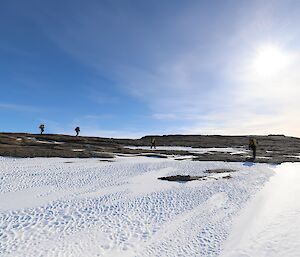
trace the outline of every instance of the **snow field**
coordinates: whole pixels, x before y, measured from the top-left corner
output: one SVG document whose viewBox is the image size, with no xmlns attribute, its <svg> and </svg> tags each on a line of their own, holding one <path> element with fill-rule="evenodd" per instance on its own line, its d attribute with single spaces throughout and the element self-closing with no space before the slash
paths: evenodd
<svg viewBox="0 0 300 257">
<path fill-rule="evenodd" d="M 300 222 L 299 218 L 300 210 L 300 203 L 299 199 L 300 191 L 300 167 L 299 163 L 286 163 L 276 167 L 275 171 L 276 173 L 266 184 L 264 188 L 249 202 L 234 222 L 228 241 L 224 244 L 224 250 L 221 256 L 224 257 L 256 256 L 265 257 L 298 257 L 300 252 L 300 243 L 299 239 L 300 231 Z"/>
<path fill-rule="evenodd" d="M 256 164 L 252 166 L 246 163 L 202 162 L 184 161 L 142 157 L 120 157 L 114 162 L 101 162 L 97 159 L 34 158 L 28 159 L 0 158 L 0 256 L 152 256 L 219 256 L 223 242 L 228 236 L 233 218 L 251 197 L 260 189 L 273 173 L 272 166 L 265 164 Z M 212 180 L 181 183 L 157 180 L 157 177 L 178 174 L 201 175 L 205 170 L 220 168 L 239 170 L 231 174 L 233 178 L 228 180 Z"/>
<path fill-rule="evenodd" d="M 157 150 L 186 151 L 192 154 L 202 154 L 206 153 L 223 152 L 233 154 L 231 155 L 238 154 L 245 154 L 249 152 L 249 151 L 242 147 L 236 148 L 232 148 L 226 147 L 228 148 L 224 148 L 218 147 L 220 148 L 215 147 L 211 148 L 196 148 L 192 147 L 174 146 L 158 146 L 155 148 L 151 149 L 151 147 L 149 146 L 127 146 L 124 148 L 134 149 L 149 150 L 153 150 L 153 151 Z"/>
</svg>

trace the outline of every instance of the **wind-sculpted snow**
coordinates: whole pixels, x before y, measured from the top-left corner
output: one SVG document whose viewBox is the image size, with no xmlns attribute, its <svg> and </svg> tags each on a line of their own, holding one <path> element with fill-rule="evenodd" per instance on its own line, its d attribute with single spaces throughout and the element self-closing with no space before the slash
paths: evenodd
<svg viewBox="0 0 300 257">
<path fill-rule="evenodd" d="M 120 157 L 114 162 L 101 162 L 97 159 L 83 159 L 42 158 L 26 159 L 0 158 L 0 256 L 171 256 L 218 256 L 223 242 L 227 238 L 233 218 L 241 208 L 263 185 L 273 173 L 269 164 L 256 164 L 252 166 L 241 163 L 206 162 L 179 161 L 141 157 Z M 182 183 L 163 181 L 156 179 L 162 176 L 179 174 L 194 175 L 204 175 L 204 170 L 220 168 L 237 170 L 229 180 L 222 179 Z"/>
<path fill-rule="evenodd" d="M 300 200 L 299 202 L 300 189 L 299 185 L 300 181 L 300 167 L 299 163 L 285 163 L 275 168 L 275 175 L 268 181 L 264 187 L 246 206 L 235 220 L 231 230 L 230 235 L 223 247 L 222 257 L 258 256 L 277 257 L 298 257 L 300 252 L 300 242 L 299 238 L 300 232 L 300 221 L 299 217 L 300 211 Z"/>
</svg>

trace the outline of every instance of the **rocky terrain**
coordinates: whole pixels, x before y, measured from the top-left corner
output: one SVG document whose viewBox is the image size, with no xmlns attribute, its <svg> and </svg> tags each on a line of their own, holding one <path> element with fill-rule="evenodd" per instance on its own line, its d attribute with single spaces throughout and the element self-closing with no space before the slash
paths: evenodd
<svg viewBox="0 0 300 257">
<path fill-rule="evenodd" d="M 247 149 L 249 136 L 230 136 L 208 135 L 175 135 L 153 136 L 146 136 L 139 139 L 122 139 L 75 136 L 52 134 L 43 134 L 45 135 L 22 133 L 0 133 L 0 156 L 23 157 L 66 157 L 87 158 L 91 157 L 108 159 L 112 159 L 117 155 L 131 156 L 138 155 L 166 158 L 173 157 L 178 160 L 184 160 L 184 157 L 194 160 L 209 161 L 228 161 L 237 162 L 249 160 L 251 154 Z M 293 137 L 287 137 L 283 135 L 270 135 L 268 136 L 255 136 L 258 142 L 256 162 L 269 163 L 296 162 L 300 162 L 300 139 Z M 157 149 L 150 149 L 149 145 L 152 137 L 156 137 L 156 143 Z M 235 149 L 235 152 L 226 151 L 228 149 Z M 199 151 L 205 149 L 208 151 Z"/>
</svg>

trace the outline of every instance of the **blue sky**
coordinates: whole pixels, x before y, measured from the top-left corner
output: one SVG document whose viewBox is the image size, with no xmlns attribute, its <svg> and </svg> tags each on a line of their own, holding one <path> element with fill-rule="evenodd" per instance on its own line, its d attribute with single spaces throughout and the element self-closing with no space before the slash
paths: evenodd
<svg viewBox="0 0 300 257">
<path fill-rule="evenodd" d="M 44 122 L 47 133 L 58 133 L 73 134 L 75 126 L 80 126 L 83 135 L 118 137 L 139 137 L 146 134 L 260 134 L 281 133 L 298 136 L 300 107 L 298 101 L 300 77 L 299 50 L 300 1 L 261 1 L 217 1 L 140 1 L 119 0 L 81 1 L 77 0 L 25 1 L 10 0 L 0 3 L 0 80 L 1 94 L 0 103 L 1 131 L 36 132 L 39 124 Z"/>
</svg>

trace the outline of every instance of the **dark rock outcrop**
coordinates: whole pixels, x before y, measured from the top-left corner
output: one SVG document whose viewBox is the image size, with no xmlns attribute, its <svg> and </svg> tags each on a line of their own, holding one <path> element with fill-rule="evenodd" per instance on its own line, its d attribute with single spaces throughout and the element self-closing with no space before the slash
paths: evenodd
<svg viewBox="0 0 300 257">
<path fill-rule="evenodd" d="M 66 135 L 50 134 L 38 135 L 40 134 L 14 133 L 0 133 L 0 156 L 25 157 L 71 157 L 88 158 L 92 157 L 99 158 L 112 158 L 116 155 L 132 156 L 133 155 L 141 155 L 151 157 L 165 158 L 169 156 L 183 156 L 192 155 L 193 161 L 219 161 L 242 162 L 249 160 L 249 153 L 244 153 L 232 154 L 225 152 L 195 153 L 183 150 L 146 150 L 125 148 L 128 146 L 149 146 L 152 136 L 146 136 L 139 139 L 122 139 L 91 137 L 78 137 Z M 287 137 L 283 135 L 270 135 L 268 136 L 255 136 L 258 142 L 256 162 L 268 163 L 299 162 L 300 160 L 297 156 L 300 156 L 300 139 L 293 137 Z M 241 147 L 246 148 L 248 145 L 249 136 L 230 136 L 208 135 L 166 135 L 162 136 L 155 136 L 157 146 L 182 146 L 198 148 L 239 148 Z"/>
</svg>

